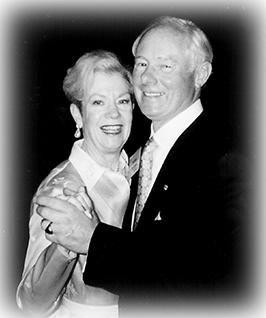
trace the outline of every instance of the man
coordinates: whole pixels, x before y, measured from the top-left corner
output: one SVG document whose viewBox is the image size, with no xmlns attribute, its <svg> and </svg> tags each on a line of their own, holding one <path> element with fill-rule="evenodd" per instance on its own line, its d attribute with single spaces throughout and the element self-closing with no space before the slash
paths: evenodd
<svg viewBox="0 0 266 318">
<path fill-rule="evenodd" d="M 79 211 L 68 202 L 42 196 L 35 199 L 41 205 L 38 211 L 42 217 L 52 222 L 53 234 L 46 234 L 49 240 L 56 242 L 73 251 L 88 254 L 88 259 L 83 278 L 86 284 L 102 288 L 120 295 L 121 304 L 126 303 L 137 308 L 138 302 L 152 308 L 155 304 L 168 306 L 177 305 L 186 301 L 205 301 L 209 303 L 212 299 L 229 299 L 243 291 L 241 283 L 243 276 L 246 262 L 243 258 L 243 232 L 246 228 L 244 211 L 246 207 L 245 169 L 239 156 L 228 149 L 225 138 L 220 133 L 216 119 L 210 119 L 203 109 L 199 98 L 201 89 L 208 79 L 212 70 L 212 49 L 204 33 L 191 22 L 171 17 L 161 17 L 148 26 L 135 41 L 133 48 L 135 59 L 133 78 L 135 96 L 142 113 L 152 121 L 151 134 L 157 145 L 151 156 L 152 166 L 152 175 L 145 201 L 139 202 L 140 193 L 136 194 L 137 173 L 133 178 L 131 197 L 122 230 L 99 222 L 96 212 L 91 207 L 92 219 L 84 218 L 82 224 L 77 224 L 75 216 Z M 139 205 L 143 209 L 139 213 Z"/>
</svg>

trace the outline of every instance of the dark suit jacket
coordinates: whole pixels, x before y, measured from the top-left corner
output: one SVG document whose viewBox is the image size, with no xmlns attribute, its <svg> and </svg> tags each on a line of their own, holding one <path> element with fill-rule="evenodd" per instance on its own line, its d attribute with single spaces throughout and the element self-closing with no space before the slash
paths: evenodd
<svg viewBox="0 0 266 318">
<path fill-rule="evenodd" d="M 124 301 L 132 304 L 139 300 L 147 304 L 178 303 L 188 300 L 206 300 L 236 296 L 244 290 L 243 280 L 246 276 L 246 241 L 248 237 L 247 229 L 247 202 L 249 198 L 246 167 L 241 156 L 229 149 L 225 138 L 221 135 L 216 123 L 212 125 L 204 113 L 176 140 L 163 165 L 147 200 L 135 232 L 130 233 L 129 227 L 135 195 L 134 180 L 132 186 L 132 193 L 122 230 L 103 224 L 98 225 L 93 235 L 88 254 L 88 263 L 83 277 L 86 284 L 102 287 L 120 295 L 122 305 Z"/>
</svg>

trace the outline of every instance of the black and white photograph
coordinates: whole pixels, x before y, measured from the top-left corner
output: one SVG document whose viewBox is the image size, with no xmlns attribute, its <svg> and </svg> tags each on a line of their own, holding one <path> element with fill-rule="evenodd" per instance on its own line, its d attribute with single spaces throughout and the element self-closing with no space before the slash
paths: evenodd
<svg viewBox="0 0 266 318">
<path fill-rule="evenodd" d="M 138 1 L 122 0 L 54 1 L 13 0 L 3 2 L 0 7 L 1 114 L 1 218 L 0 312 L 3 317 L 97 318 L 200 317 L 261 317 L 265 316 L 266 268 L 265 259 L 266 221 L 264 210 L 264 158 L 265 41 L 266 15 L 265 4 L 254 1 Z"/>
</svg>

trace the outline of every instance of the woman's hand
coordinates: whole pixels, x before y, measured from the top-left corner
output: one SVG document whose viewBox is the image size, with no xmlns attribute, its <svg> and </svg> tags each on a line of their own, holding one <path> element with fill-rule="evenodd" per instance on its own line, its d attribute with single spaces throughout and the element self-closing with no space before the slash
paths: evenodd
<svg viewBox="0 0 266 318">
<path fill-rule="evenodd" d="M 85 186 L 80 186 L 76 192 L 69 188 L 65 187 L 63 191 L 64 195 L 60 195 L 56 197 L 64 199 L 66 200 L 74 205 L 91 219 L 92 219 L 92 216 L 90 212 L 91 209 L 93 204 L 91 200 L 87 194 Z"/>
</svg>

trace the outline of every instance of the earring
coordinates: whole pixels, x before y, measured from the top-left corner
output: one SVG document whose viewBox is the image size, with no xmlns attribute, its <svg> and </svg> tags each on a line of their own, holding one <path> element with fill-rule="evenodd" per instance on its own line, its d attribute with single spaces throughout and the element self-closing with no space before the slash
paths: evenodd
<svg viewBox="0 0 266 318">
<path fill-rule="evenodd" d="M 76 125 L 77 129 L 74 135 L 75 138 L 80 138 L 81 137 L 81 133 L 80 128 L 78 125 Z"/>
</svg>

